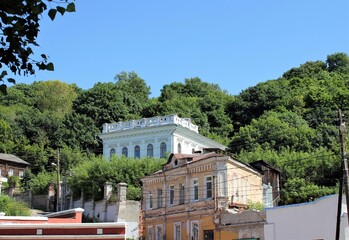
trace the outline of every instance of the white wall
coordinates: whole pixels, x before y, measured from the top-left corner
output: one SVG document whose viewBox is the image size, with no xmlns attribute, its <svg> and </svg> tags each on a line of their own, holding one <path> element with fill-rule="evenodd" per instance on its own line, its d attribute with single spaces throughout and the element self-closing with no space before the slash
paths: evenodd
<svg viewBox="0 0 349 240">
<path fill-rule="evenodd" d="M 264 228 L 265 236 L 265 240 L 291 240 L 295 239 L 299 240 L 326 239 L 330 240 L 335 239 L 336 229 L 337 207 L 338 195 L 329 195 L 321 198 L 313 202 L 300 204 L 290 205 L 266 209 L 266 224 Z M 349 232 L 347 217 L 345 199 L 343 197 L 342 211 L 343 213 L 341 219 L 341 232 L 340 239 L 342 240 L 349 239 L 348 230 Z"/>
</svg>

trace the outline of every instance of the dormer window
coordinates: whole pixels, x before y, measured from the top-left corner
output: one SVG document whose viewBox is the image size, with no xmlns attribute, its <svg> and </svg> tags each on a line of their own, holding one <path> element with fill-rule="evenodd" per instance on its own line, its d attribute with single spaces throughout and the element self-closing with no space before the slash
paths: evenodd
<svg viewBox="0 0 349 240">
<path fill-rule="evenodd" d="M 178 159 L 175 159 L 173 162 L 173 167 L 177 167 L 178 165 Z"/>
</svg>

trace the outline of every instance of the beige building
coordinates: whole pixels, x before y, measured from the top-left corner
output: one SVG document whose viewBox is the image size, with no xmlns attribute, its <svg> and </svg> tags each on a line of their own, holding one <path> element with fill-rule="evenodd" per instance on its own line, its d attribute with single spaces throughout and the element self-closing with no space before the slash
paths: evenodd
<svg viewBox="0 0 349 240">
<path fill-rule="evenodd" d="M 180 240 L 185 239 L 196 240 L 254 238 L 263 239 L 263 217 L 258 211 L 241 211 L 248 208 L 249 203 L 263 203 L 262 173 L 248 165 L 221 154 L 212 152 L 204 154 L 172 154 L 163 169 L 149 176 L 142 178 L 143 188 L 143 200 L 142 204 L 143 214 L 143 227 L 145 239 L 153 240 L 170 239 Z M 231 224 L 241 226 L 237 228 Z"/>
</svg>

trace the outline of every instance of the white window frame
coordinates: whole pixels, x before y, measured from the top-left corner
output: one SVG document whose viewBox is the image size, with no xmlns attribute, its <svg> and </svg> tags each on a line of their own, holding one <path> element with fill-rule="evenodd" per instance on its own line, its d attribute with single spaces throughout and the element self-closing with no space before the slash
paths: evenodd
<svg viewBox="0 0 349 240">
<path fill-rule="evenodd" d="M 191 221 L 190 228 L 190 239 L 195 240 L 199 240 L 200 238 L 200 225 L 198 220 L 194 221 Z M 198 227 L 197 232 L 197 238 L 194 238 L 194 233 L 193 229 L 195 223 Z"/>
<path fill-rule="evenodd" d="M 154 227 L 152 226 L 148 226 L 147 229 L 147 240 L 154 240 Z M 152 230 L 152 235 L 148 234 L 150 233 L 150 230 Z"/>
<path fill-rule="evenodd" d="M 14 169 L 12 168 L 10 168 L 8 172 L 8 176 L 10 177 L 14 175 Z"/>
<path fill-rule="evenodd" d="M 193 193 L 192 197 L 193 202 L 194 201 L 198 201 L 199 199 L 199 182 L 198 178 L 194 178 L 193 180 L 192 178 L 192 188 L 193 186 L 192 190 L 193 188 L 192 195 Z"/>
<path fill-rule="evenodd" d="M 24 171 L 23 170 L 19 170 L 19 179 L 23 179 L 24 175 Z"/>
<path fill-rule="evenodd" d="M 174 185 L 170 185 L 169 188 L 169 204 L 170 206 L 174 205 L 175 195 L 174 197 L 175 193 L 175 187 Z"/>
<path fill-rule="evenodd" d="M 211 175 L 207 176 L 205 176 L 205 198 L 208 199 L 212 199 L 213 197 L 213 176 Z M 211 196 L 208 196 L 208 190 L 207 185 L 210 181 L 211 185 Z M 208 179 L 211 178 L 211 179 L 209 182 Z"/>
<path fill-rule="evenodd" d="M 182 231 L 181 226 L 181 222 L 175 222 L 174 225 L 174 240 L 182 240 L 182 235 L 181 237 Z M 176 227 L 179 226 L 179 235 L 177 235 Z"/>
<path fill-rule="evenodd" d="M 222 172 L 218 172 L 217 176 L 218 196 L 221 197 L 226 197 L 226 176 L 224 171 L 220 171 Z"/>
<path fill-rule="evenodd" d="M 163 225 L 156 225 L 156 240 L 163 240 L 163 233 L 164 235 L 163 230 Z M 159 230 L 157 229 L 161 229 L 161 235 L 159 235 Z"/>
</svg>

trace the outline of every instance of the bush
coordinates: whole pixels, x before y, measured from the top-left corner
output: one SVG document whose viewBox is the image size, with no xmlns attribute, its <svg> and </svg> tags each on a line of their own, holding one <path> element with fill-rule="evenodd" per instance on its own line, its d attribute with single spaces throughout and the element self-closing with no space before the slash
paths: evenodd
<svg viewBox="0 0 349 240">
<path fill-rule="evenodd" d="M 42 194 L 46 194 L 48 191 L 48 187 L 50 183 L 50 181 L 53 181 L 57 179 L 57 177 L 55 173 L 43 172 L 41 172 L 39 173 L 31 179 L 29 183 L 30 189 L 33 195 Z"/>
<path fill-rule="evenodd" d="M 13 199 L 6 195 L 2 195 L 1 197 L 0 195 L 0 211 L 6 213 L 6 216 L 30 216 L 31 214 L 30 208 L 28 207 L 26 203 Z"/>
</svg>

